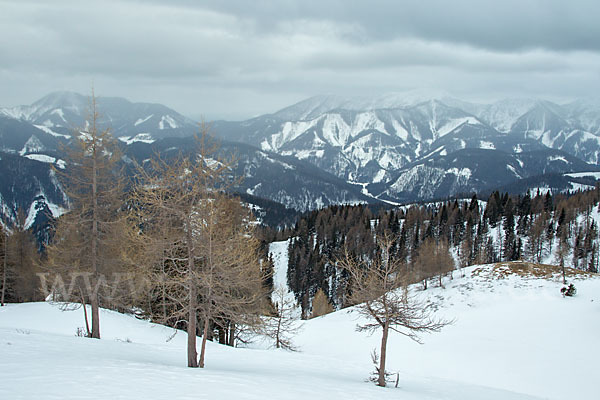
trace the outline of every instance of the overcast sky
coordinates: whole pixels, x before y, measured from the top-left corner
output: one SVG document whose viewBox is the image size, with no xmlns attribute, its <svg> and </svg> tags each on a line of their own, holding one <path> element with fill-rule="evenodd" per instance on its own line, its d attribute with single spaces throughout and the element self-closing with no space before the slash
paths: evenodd
<svg viewBox="0 0 600 400">
<path fill-rule="evenodd" d="M 443 90 L 466 100 L 485 100 L 506 97 L 540 97 L 558 101 L 579 97 L 596 96 L 600 89 L 600 4 L 597 0 L 452 0 L 376 1 L 328 0 L 146 1 L 53 1 L 0 0 L 0 106 L 29 104 L 51 91 L 70 90 L 89 95 L 92 84 L 99 96 L 121 96 L 133 101 L 160 102 L 192 117 L 240 119 L 275 111 L 307 97 L 319 94 L 357 95 L 386 93 L 421 88 Z"/>
</svg>

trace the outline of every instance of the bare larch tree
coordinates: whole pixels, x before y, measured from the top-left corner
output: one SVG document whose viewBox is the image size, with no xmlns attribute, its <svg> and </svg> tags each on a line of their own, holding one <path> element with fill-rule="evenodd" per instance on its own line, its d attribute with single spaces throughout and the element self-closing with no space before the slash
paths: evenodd
<svg viewBox="0 0 600 400">
<path fill-rule="evenodd" d="M 381 328 L 382 332 L 380 351 L 379 365 L 376 369 L 377 376 L 376 381 L 378 386 L 386 387 L 386 365 L 387 343 L 390 330 L 406 336 L 420 343 L 420 334 L 438 331 L 450 322 L 434 318 L 426 306 L 415 297 L 407 286 L 406 268 L 403 263 L 393 258 L 391 250 L 396 242 L 396 238 L 389 234 L 384 234 L 376 238 L 377 249 L 376 256 L 372 259 L 360 258 L 353 256 L 347 251 L 337 262 L 338 266 L 345 269 L 350 276 L 350 301 L 354 305 L 354 310 L 366 318 L 366 322 L 356 326 L 359 331 L 373 332 Z"/>
<path fill-rule="evenodd" d="M 286 288 L 282 286 L 278 286 L 273 290 L 272 300 L 274 308 L 274 316 L 266 318 L 265 330 L 265 334 L 275 341 L 275 347 L 293 351 L 297 350 L 293 343 L 292 337 L 298 333 L 302 326 L 299 321 L 299 312 L 294 296 L 289 294 Z"/>
<path fill-rule="evenodd" d="M 184 323 L 187 329 L 187 363 L 189 367 L 204 367 L 206 346 L 211 325 L 223 320 L 231 323 L 259 323 L 258 313 L 265 305 L 264 280 L 259 261 L 259 243 L 254 234 L 249 210 L 243 207 L 239 201 L 225 194 L 223 190 L 231 184 L 230 162 L 215 158 L 215 146 L 207 144 L 208 139 L 203 128 L 202 136 L 197 138 L 199 148 L 190 155 L 179 154 L 167 160 L 156 157 L 138 169 L 138 180 L 132 200 L 139 212 L 141 231 L 140 240 L 144 243 L 145 251 L 139 261 L 147 266 L 148 281 L 157 283 L 150 289 L 159 304 L 159 313 L 153 314 L 154 318 L 175 326 Z M 203 322 L 201 352 L 198 358 L 196 342 L 199 319 Z"/>
<path fill-rule="evenodd" d="M 123 172 L 119 164 L 121 156 L 116 140 L 111 134 L 109 128 L 101 128 L 99 124 L 100 118 L 95 96 L 92 91 L 88 119 L 86 126 L 74 131 L 72 143 L 67 149 L 67 169 L 54 169 L 70 201 L 70 210 L 58 220 L 53 244 L 48 247 L 48 270 L 72 279 L 75 273 L 84 278 L 78 285 L 84 295 L 85 301 L 91 303 L 91 337 L 100 339 L 100 294 L 107 283 L 107 278 L 122 268 L 122 253 L 126 245 L 123 234 L 129 229 L 126 214 L 122 212 L 125 201 Z"/>
</svg>

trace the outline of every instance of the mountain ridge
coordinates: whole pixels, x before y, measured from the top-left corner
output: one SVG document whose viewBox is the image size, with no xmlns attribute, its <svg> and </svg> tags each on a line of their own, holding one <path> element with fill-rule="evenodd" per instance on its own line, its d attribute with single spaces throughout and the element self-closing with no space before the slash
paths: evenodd
<svg viewBox="0 0 600 400">
<path fill-rule="evenodd" d="M 238 190 L 245 195 L 262 197 L 301 212 L 334 204 L 383 201 L 393 203 L 419 201 L 487 190 L 493 187 L 521 187 L 515 183 L 520 180 L 543 182 L 545 178 L 531 179 L 539 175 L 598 171 L 600 138 L 592 133 L 600 130 L 600 101 L 581 99 L 562 105 L 535 99 L 504 100 L 486 105 L 461 101 L 446 94 L 417 91 L 406 97 L 399 93 L 372 97 L 315 96 L 275 112 L 243 121 L 214 121 L 208 124 L 210 133 L 224 143 L 229 152 L 242 154 L 237 171 L 246 181 Z M 61 165 L 61 148 L 69 143 L 77 127 L 85 129 L 87 97 L 74 92 L 54 92 L 29 105 L 0 109 L 0 151 L 28 159 L 24 162 L 37 166 L 22 171 L 36 171 L 33 176 L 18 176 L 23 180 L 45 180 L 42 166 Z M 125 154 L 151 154 L 154 147 L 164 151 L 168 146 L 189 151 L 191 137 L 199 131 L 198 124 L 164 105 L 151 103 L 134 103 L 118 97 L 98 97 L 97 103 L 103 118 L 100 127 L 109 127 L 122 144 Z M 14 197 L 13 205 L 28 209 L 37 201 L 28 192 L 23 200 L 15 193 L 1 193 L 5 198 Z M 560 178 L 562 190 L 579 187 L 573 177 Z"/>
</svg>

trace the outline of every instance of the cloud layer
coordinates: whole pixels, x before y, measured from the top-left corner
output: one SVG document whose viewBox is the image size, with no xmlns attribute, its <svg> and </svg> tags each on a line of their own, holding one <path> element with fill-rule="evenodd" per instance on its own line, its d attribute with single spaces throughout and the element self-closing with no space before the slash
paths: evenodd
<svg viewBox="0 0 600 400">
<path fill-rule="evenodd" d="M 600 88 L 600 26 L 594 19 L 600 12 L 600 3 L 593 1 L 572 1 L 544 0 L 485 2 L 476 0 L 338 1 L 266 1 L 185 1 L 16 1 L 0 1 L 0 104 L 5 106 L 31 102 L 53 90 L 73 90 L 85 93 L 94 85 L 98 94 L 123 96 L 135 101 L 162 102 L 192 117 L 221 118 L 243 118 L 274 111 L 296 101 L 319 93 L 366 94 L 421 88 L 439 89 L 470 99 L 488 99 L 509 96 L 533 96 L 562 99 L 595 95 Z"/>
</svg>

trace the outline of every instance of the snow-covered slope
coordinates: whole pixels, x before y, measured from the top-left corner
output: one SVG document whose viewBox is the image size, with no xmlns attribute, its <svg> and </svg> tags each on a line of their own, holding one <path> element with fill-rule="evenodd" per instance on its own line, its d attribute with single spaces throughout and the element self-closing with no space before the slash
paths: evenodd
<svg viewBox="0 0 600 400">
<path fill-rule="evenodd" d="M 371 399 L 389 398 L 418 399 L 595 399 L 597 394 L 595 375 L 600 348 L 595 345 L 600 327 L 600 279 L 574 280 L 579 292 L 575 298 L 563 298 L 559 292 L 561 285 L 557 280 L 507 274 L 506 266 L 468 268 L 463 279 L 455 272 L 455 280 L 445 282 L 445 288 L 431 288 L 421 293 L 442 316 L 456 320 L 437 335 L 425 336 L 425 345 L 419 345 L 402 336 L 392 336 L 389 344 L 388 369 L 400 373 L 399 388 L 380 389 L 364 381 L 371 369 L 369 353 L 380 343 L 377 335 L 370 337 L 354 330 L 358 317 L 345 310 L 307 321 L 295 341 L 301 351 L 296 353 L 256 348 L 236 349 L 209 343 L 206 370 L 185 368 L 185 335 L 181 332 L 171 339 L 173 330 L 109 311 L 101 312 L 102 340 L 96 341 L 75 336 L 76 328 L 83 326 L 83 310 L 63 311 L 47 303 L 12 305 L 0 309 L 0 398 L 12 399 L 49 398 L 73 399 L 82 397 L 126 399 L 199 398 Z"/>
<path fill-rule="evenodd" d="M 102 126 L 110 127 L 115 136 L 122 137 L 126 140 L 131 140 L 141 134 L 146 135 L 152 139 L 166 137 L 189 136 L 197 132 L 198 128 L 196 123 L 173 110 L 160 104 L 140 103 L 133 103 L 122 98 L 108 97 L 97 97 L 97 105 L 100 111 L 99 120 Z M 70 135 L 75 128 L 84 126 L 89 113 L 90 100 L 88 96 L 72 92 L 54 92 L 37 101 L 30 105 L 7 108 L 0 108 L 0 115 L 28 122 L 38 127 L 51 135 Z"/>
<path fill-rule="evenodd" d="M 560 105 L 546 101 L 529 99 L 508 99 L 489 104 L 480 104 L 465 102 L 443 94 L 416 92 L 369 97 L 315 96 L 271 114 L 236 123 L 218 121 L 213 124 L 213 133 L 229 140 L 240 141 L 271 151 L 305 160 L 349 182 L 359 184 L 393 184 L 399 171 L 434 154 L 445 156 L 464 149 L 493 149 L 512 154 L 552 149 L 561 150 L 586 162 L 597 164 L 600 159 L 600 124 L 600 102 L 580 101 L 565 105 Z M 470 179 L 465 179 L 461 185 L 476 190 L 484 189 Z M 427 174 L 417 177 L 416 185 L 423 186 L 427 183 Z M 505 165 L 489 165 L 485 168 L 498 169 Z M 530 170 L 527 177 L 540 173 Z M 422 195 L 434 192 L 425 188 Z M 526 177 L 522 174 L 514 179 Z M 442 176 L 450 171 L 444 170 Z"/>
</svg>

